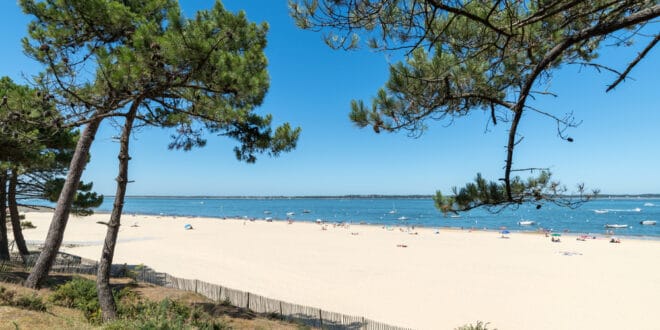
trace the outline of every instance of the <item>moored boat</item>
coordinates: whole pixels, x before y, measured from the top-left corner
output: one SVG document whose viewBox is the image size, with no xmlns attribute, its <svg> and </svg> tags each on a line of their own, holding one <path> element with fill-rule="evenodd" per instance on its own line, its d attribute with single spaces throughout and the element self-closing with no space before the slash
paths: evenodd
<svg viewBox="0 0 660 330">
<path fill-rule="evenodd" d="M 644 220 L 639 223 L 642 225 L 656 225 L 657 221 L 653 220 Z"/>
<path fill-rule="evenodd" d="M 536 223 L 535 221 L 529 220 L 522 220 L 518 222 L 518 225 L 524 226 L 528 226 L 535 225 Z"/>
<path fill-rule="evenodd" d="M 605 228 L 626 228 L 629 226 L 626 224 L 607 224 L 606 223 Z"/>
</svg>

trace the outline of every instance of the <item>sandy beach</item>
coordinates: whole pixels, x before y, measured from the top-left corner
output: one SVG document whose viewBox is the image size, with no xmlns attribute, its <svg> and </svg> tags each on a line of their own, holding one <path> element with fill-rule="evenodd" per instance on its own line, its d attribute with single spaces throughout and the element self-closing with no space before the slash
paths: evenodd
<svg viewBox="0 0 660 330">
<path fill-rule="evenodd" d="M 502 330 L 527 329 L 657 329 L 660 319 L 658 311 L 660 292 L 660 240 L 623 239 L 620 244 L 611 243 L 602 235 L 582 242 L 564 234 L 560 243 L 553 243 L 542 234 L 512 233 L 505 239 L 495 232 L 458 230 L 418 228 L 413 231 L 361 225 L 338 227 L 329 224 L 326 231 L 319 224 L 298 222 L 294 223 L 135 215 L 124 215 L 114 263 L 144 264 L 176 276 L 207 281 L 277 299 L 418 329 L 450 329 L 479 320 L 490 322 L 490 327 Z M 98 259 L 106 228 L 95 221 L 107 221 L 108 215 L 99 214 L 84 218 L 71 217 L 67 228 L 62 250 L 85 258 Z M 51 217 L 50 213 L 28 212 L 26 219 L 38 227 L 24 232 L 27 240 L 37 242 L 45 238 Z M 184 224 L 192 224 L 194 230 L 184 230 Z"/>
</svg>

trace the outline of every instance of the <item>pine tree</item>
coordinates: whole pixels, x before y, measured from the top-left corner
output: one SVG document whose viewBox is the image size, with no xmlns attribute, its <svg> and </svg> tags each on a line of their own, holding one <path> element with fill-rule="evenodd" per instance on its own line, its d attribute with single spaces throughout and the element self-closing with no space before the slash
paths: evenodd
<svg viewBox="0 0 660 330">
<path fill-rule="evenodd" d="M 218 1 L 211 10 L 201 11 L 192 19 L 184 18 L 176 1 L 165 0 L 131 1 L 72 0 L 38 1 L 22 0 L 21 4 L 26 12 L 36 18 L 29 26 L 30 38 L 24 41 L 26 53 L 43 63 L 48 70 L 36 82 L 51 92 L 68 113 L 68 117 L 85 124 L 58 203 L 44 248 L 25 285 L 36 288 L 48 273 L 61 242 L 73 196 L 71 191 L 79 181 L 84 159 L 76 158 L 88 152 L 99 124 L 107 117 L 124 118 L 126 145 L 121 145 L 117 195 L 122 197 L 128 180 L 127 171 L 122 169 L 128 161 L 128 141 L 134 120 L 143 125 L 175 128 L 170 148 L 187 150 L 205 145 L 204 131 L 235 138 L 240 144 L 234 149 L 239 160 L 254 162 L 259 152 L 275 156 L 294 148 L 301 129 L 285 124 L 272 131 L 270 115 L 260 116 L 252 112 L 262 102 L 269 85 L 264 49 L 267 26 L 248 22 L 244 13 L 233 14 L 226 11 Z M 99 271 L 98 284 L 104 319 L 113 319 L 114 307 L 107 283 L 124 199 L 117 198 L 110 218 Z M 92 78 L 78 75 L 84 65 L 92 63 L 96 71 Z"/>
<path fill-rule="evenodd" d="M 326 43 L 332 48 L 357 49 L 363 39 L 372 49 L 404 55 L 404 60 L 391 65 L 389 82 L 377 92 L 370 106 L 357 99 L 351 103 L 350 119 L 360 127 L 370 126 L 376 133 L 406 130 L 415 135 L 423 133 L 428 120 L 455 120 L 479 109 L 490 114 L 492 123 L 508 122 L 509 128 L 503 177 L 496 182 L 487 182 L 479 175 L 475 182 L 454 190 L 454 197 L 448 197 L 438 193 L 435 203 L 444 213 L 484 206 L 494 209 L 530 202 L 540 207 L 543 200 L 569 206 L 576 205 L 573 200 L 563 198 L 567 188 L 550 180 L 549 171 L 540 168 L 532 169 L 540 174 L 525 181 L 512 173 L 526 169 L 514 169 L 514 150 L 521 138 L 518 128 L 525 112 L 536 112 L 556 120 L 560 138 L 573 143 L 573 138 L 564 134 L 565 128 L 577 126 L 572 116 L 563 117 L 529 106 L 528 99 L 536 94 L 549 94 L 545 88 L 554 71 L 564 65 L 580 65 L 616 73 L 616 79 L 606 90 L 611 90 L 626 78 L 631 69 L 654 48 L 660 39 L 657 29 L 648 28 L 660 14 L 660 5 L 652 0 L 611 1 L 601 0 L 578 1 L 572 0 L 544 1 L 480 0 L 476 1 L 402 0 L 291 0 L 290 11 L 299 28 L 324 32 Z M 601 47 L 605 42 L 617 46 L 631 46 L 633 37 L 647 41 L 647 46 L 620 72 L 596 62 Z M 589 197 L 582 184 L 576 189 L 581 198 Z"/>
</svg>

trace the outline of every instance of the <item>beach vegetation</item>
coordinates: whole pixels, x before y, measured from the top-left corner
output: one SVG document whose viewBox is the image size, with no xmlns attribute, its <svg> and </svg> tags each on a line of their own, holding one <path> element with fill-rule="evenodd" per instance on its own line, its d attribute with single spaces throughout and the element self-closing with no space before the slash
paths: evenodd
<svg viewBox="0 0 660 330">
<path fill-rule="evenodd" d="M 210 318 L 198 308 L 192 307 L 183 303 L 165 298 L 158 302 L 140 299 L 138 295 L 129 288 L 129 286 L 119 290 L 113 290 L 113 294 L 118 306 L 118 322 L 109 324 L 107 328 L 116 329 L 136 328 L 141 329 L 182 329 L 192 327 L 202 329 L 220 329 L 220 326 L 214 327 L 215 322 L 212 322 Z M 77 309 L 82 311 L 89 322 L 93 324 L 101 324 L 102 320 L 96 282 L 93 280 L 80 277 L 76 277 L 71 280 L 57 287 L 49 298 L 52 303 L 59 306 Z"/>
<path fill-rule="evenodd" d="M 118 304 L 119 318 L 113 322 L 101 323 L 100 311 L 95 291 L 95 283 L 94 278 L 64 275 L 49 283 L 41 290 L 36 292 L 11 283 L 1 283 L 0 288 L 0 306 L 3 306 L 3 317 L 0 321 L 0 328 L 39 329 L 215 329 L 299 329 L 298 325 L 280 320 L 272 320 L 265 317 L 253 315 L 249 318 L 241 315 L 235 315 L 234 310 L 210 308 L 215 305 L 209 300 L 198 295 L 176 290 L 141 284 L 137 286 L 125 286 L 124 283 L 129 279 L 117 278 L 113 288 Z M 17 263 L 16 269 L 23 269 Z"/>
<path fill-rule="evenodd" d="M 353 50 L 363 46 L 390 54 L 394 60 L 389 69 L 389 79 L 370 101 L 353 100 L 350 105 L 350 120 L 361 128 L 369 127 L 375 132 L 405 132 L 414 137 L 422 135 L 433 121 L 442 121 L 448 125 L 475 112 L 483 112 L 487 117 L 487 127 L 506 124 L 507 132 L 503 175 L 495 181 L 486 181 L 478 174 L 476 182 L 454 189 L 453 196 L 436 195 L 436 204 L 442 212 L 457 212 L 479 207 L 490 207 L 496 211 L 509 206 L 515 207 L 525 203 L 534 203 L 539 208 L 546 202 L 567 206 L 577 206 L 596 195 L 597 191 L 588 191 L 581 183 L 571 190 L 551 179 L 547 167 L 516 168 L 514 152 L 523 139 L 519 124 L 525 121 L 525 114 L 547 117 L 556 127 L 558 138 L 568 143 L 575 141 L 567 132 L 581 123 L 571 113 L 565 114 L 535 107 L 531 100 L 538 97 L 555 95 L 550 89 L 553 73 L 563 67 L 570 65 L 614 74 L 605 92 L 610 92 L 622 82 L 640 61 L 648 58 L 660 39 L 660 35 L 652 27 L 660 13 L 660 6 L 655 0 L 613 1 L 600 0 L 520 1 L 503 0 L 481 1 L 378 1 L 290 0 L 290 14 L 301 29 L 323 32 L 325 42 L 333 49 Z M 642 42 L 641 51 L 630 58 L 629 64 L 622 68 L 611 68 L 598 61 L 600 51 L 606 46 L 625 48 Z M 530 179 L 522 178 L 516 173 L 530 173 Z"/>
</svg>

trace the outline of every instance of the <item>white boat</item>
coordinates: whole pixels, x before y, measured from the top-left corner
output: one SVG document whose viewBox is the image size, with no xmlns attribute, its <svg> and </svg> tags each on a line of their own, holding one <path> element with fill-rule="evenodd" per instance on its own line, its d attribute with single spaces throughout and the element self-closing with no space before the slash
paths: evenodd
<svg viewBox="0 0 660 330">
<path fill-rule="evenodd" d="M 534 222 L 536 221 L 528 220 L 523 220 L 518 222 L 518 225 L 525 226 L 529 226 L 537 224 Z"/>
<path fill-rule="evenodd" d="M 262 213 L 266 214 L 271 214 L 272 212 L 267 210 Z"/>
<path fill-rule="evenodd" d="M 451 215 L 450 218 L 461 218 L 461 216 L 459 215 L 453 214 L 455 215 Z"/>
<path fill-rule="evenodd" d="M 631 211 L 637 212 L 641 212 L 641 208 L 637 207 L 639 208 L 635 208 Z"/>
<path fill-rule="evenodd" d="M 639 223 L 642 225 L 656 225 L 657 221 L 653 220 L 644 220 Z"/>
<path fill-rule="evenodd" d="M 397 211 L 394 204 L 393 205 L 392 210 L 389 211 L 388 214 L 396 214 L 397 212 Z"/>
<path fill-rule="evenodd" d="M 289 216 L 294 216 L 295 214 L 295 212 L 287 212 L 286 215 Z"/>
<path fill-rule="evenodd" d="M 397 219 L 399 220 L 403 220 L 401 221 L 406 220 L 407 220 L 410 218 L 403 216 L 402 216 Z"/>
<path fill-rule="evenodd" d="M 271 217 L 267 217 L 264 219 L 268 222 L 272 221 L 274 219 Z"/>
<path fill-rule="evenodd" d="M 652 203 L 648 202 L 643 204 L 645 205 L 643 206 L 649 207 L 656 206 Z"/>
<path fill-rule="evenodd" d="M 604 214 L 610 212 L 607 210 L 594 210 L 595 213 L 600 214 Z"/>
<path fill-rule="evenodd" d="M 606 223 L 605 228 L 626 228 L 629 226 L 625 224 L 607 224 Z"/>
</svg>

